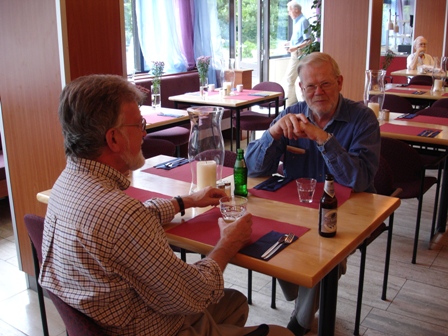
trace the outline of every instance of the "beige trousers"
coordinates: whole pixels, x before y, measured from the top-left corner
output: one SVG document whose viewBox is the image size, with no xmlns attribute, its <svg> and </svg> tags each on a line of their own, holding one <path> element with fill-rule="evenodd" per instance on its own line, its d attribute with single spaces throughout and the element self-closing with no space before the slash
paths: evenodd
<svg viewBox="0 0 448 336">
<path fill-rule="evenodd" d="M 182 336 L 196 336 L 200 335 L 215 336 L 227 335 L 234 336 L 243 336 L 257 329 L 259 326 L 248 327 L 244 327 L 249 313 L 249 308 L 246 297 L 241 293 L 232 289 L 225 289 L 225 296 L 216 304 L 211 304 L 205 312 L 186 316 L 184 323 L 177 335 Z M 294 336 L 290 331 L 283 327 L 273 325 L 269 325 L 269 336 L 281 336 L 283 335 Z"/>
</svg>

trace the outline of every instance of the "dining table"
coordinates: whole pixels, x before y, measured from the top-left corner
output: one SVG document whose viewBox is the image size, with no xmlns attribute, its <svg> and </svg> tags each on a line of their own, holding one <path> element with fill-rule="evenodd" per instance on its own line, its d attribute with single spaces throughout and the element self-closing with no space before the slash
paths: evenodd
<svg viewBox="0 0 448 336">
<path fill-rule="evenodd" d="M 147 133 L 154 132 L 173 127 L 183 125 L 189 122 L 189 116 L 186 110 L 176 109 L 161 107 L 156 107 L 145 105 L 140 106 L 140 110 L 142 117 L 146 119 L 146 129 Z"/>
<path fill-rule="evenodd" d="M 279 98 L 282 94 L 278 92 L 267 91 L 244 89 L 240 92 L 232 91 L 230 95 L 222 95 L 220 89 L 216 89 L 201 96 L 200 92 L 190 92 L 183 94 L 169 97 L 169 100 L 173 101 L 176 109 L 181 104 L 195 105 L 204 106 L 216 106 L 228 108 L 235 112 L 236 145 L 236 149 L 240 148 L 241 133 L 240 122 L 240 117 L 241 111 L 255 105 L 271 101 L 275 102 L 275 116 L 277 116 L 279 111 Z M 231 123 L 233 119 L 233 112 L 231 115 Z M 232 140 L 233 138 L 233 129 L 231 126 L 232 134 Z"/>
<path fill-rule="evenodd" d="M 432 76 L 432 72 L 428 71 L 419 72 L 418 70 L 414 70 L 403 69 L 399 70 L 396 70 L 391 72 L 392 77 L 393 76 L 397 76 L 412 77 L 419 75 L 420 77 L 421 75 Z"/>
<path fill-rule="evenodd" d="M 233 264 L 302 286 L 312 287 L 320 284 L 321 289 L 318 334 L 327 336 L 334 335 L 336 316 L 339 264 L 346 258 L 379 226 L 399 207 L 401 201 L 397 198 L 368 193 L 353 193 L 350 188 L 334 184 L 339 203 L 337 217 L 338 226 L 336 236 L 332 238 L 325 238 L 318 235 L 319 201 L 323 191 L 323 183 L 318 183 L 312 203 L 300 203 L 295 182 L 291 181 L 274 192 L 255 188 L 268 178 L 248 178 L 249 193 L 247 209 L 253 216 L 252 236 L 248 246 L 239 251 L 231 260 Z M 146 160 L 145 165 L 128 176 L 132 186 L 124 192 L 142 201 L 154 197 L 171 198 L 178 195 L 187 195 L 190 189 L 191 175 L 190 162 L 170 170 L 157 168 L 174 158 L 161 155 Z M 184 216 L 177 215 L 165 228 L 167 239 L 172 245 L 205 255 L 212 250 L 219 238 L 219 229 L 217 224 L 220 213 L 218 207 L 211 206 L 204 208 L 193 208 L 187 209 Z M 268 260 L 261 259 L 254 251 L 265 238 L 275 233 L 282 233 L 293 233 L 299 238 Z M 37 193 L 37 200 L 47 204 L 51 196 L 51 189 Z M 233 169 L 223 167 L 222 180 L 233 183 Z"/>
<path fill-rule="evenodd" d="M 448 151 L 448 118 L 437 117 L 424 115 L 412 114 L 391 113 L 388 121 L 380 120 L 380 131 L 382 136 L 398 139 L 416 145 L 430 147 L 436 150 Z M 440 197 L 438 214 L 437 219 L 436 231 L 442 233 L 446 231 L 446 226 L 448 206 L 448 160 L 445 159 L 442 176 Z M 434 132 L 425 135 L 425 130 L 431 130 Z"/>
</svg>

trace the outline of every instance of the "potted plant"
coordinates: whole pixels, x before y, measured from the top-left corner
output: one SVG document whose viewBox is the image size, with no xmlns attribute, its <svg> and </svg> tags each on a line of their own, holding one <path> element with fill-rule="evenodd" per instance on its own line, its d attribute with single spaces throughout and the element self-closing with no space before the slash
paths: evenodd
<svg viewBox="0 0 448 336">
<path fill-rule="evenodd" d="M 307 29 L 304 31 L 311 34 L 311 39 L 309 44 L 302 48 L 302 52 L 299 59 L 313 52 L 320 51 L 321 24 L 321 11 L 320 13 L 321 5 L 321 0 L 314 0 L 311 8 L 316 10 L 316 15 L 308 19 L 314 19 Z"/>
</svg>

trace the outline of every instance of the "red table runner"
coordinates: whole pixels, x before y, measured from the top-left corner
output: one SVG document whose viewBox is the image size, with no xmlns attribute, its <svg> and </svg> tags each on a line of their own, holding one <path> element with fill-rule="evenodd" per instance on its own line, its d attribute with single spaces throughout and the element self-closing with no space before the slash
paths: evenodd
<svg viewBox="0 0 448 336">
<path fill-rule="evenodd" d="M 307 207 L 317 209 L 319 208 L 319 202 L 323 192 L 324 182 L 317 183 L 312 203 L 303 203 L 299 201 L 297 188 L 295 180 L 292 181 L 276 191 L 257 190 L 253 188 L 248 191 L 253 195 L 262 198 Z M 351 193 L 352 189 L 341 185 L 337 183 L 334 183 L 336 196 L 338 201 L 338 206 L 341 206 L 346 200 L 350 198 Z"/>
<path fill-rule="evenodd" d="M 192 178 L 190 166 L 190 163 L 189 163 L 169 170 L 154 168 L 154 167 L 143 170 L 143 172 L 154 174 L 159 176 L 166 177 L 186 182 L 191 182 Z M 222 174 L 222 178 L 228 177 L 233 174 L 233 168 L 223 167 Z"/>
<path fill-rule="evenodd" d="M 170 196 L 151 191 L 137 188 L 130 186 L 129 188 L 124 191 L 127 195 L 140 201 L 143 202 L 149 199 L 154 198 L 161 198 L 168 199 L 172 197 L 173 196 Z"/>
<path fill-rule="evenodd" d="M 175 227 L 166 231 L 168 233 L 197 241 L 210 245 L 215 246 L 220 237 L 220 233 L 218 224 L 218 220 L 221 216 L 219 208 L 215 207 L 206 212 Z M 298 238 L 309 230 L 309 228 L 294 225 L 256 216 L 252 216 L 253 221 L 251 238 L 249 244 L 254 243 L 263 236 L 273 230 L 286 233 L 293 232 Z"/>
<path fill-rule="evenodd" d="M 381 132 L 385 132 L 402 134 L 409 135 L 417 136 L 423 132 L 424 131 L 429 129 L 425 127 L 420 127 L 404 125 L 397 125 L 388 123 L 380 126 L 380 128 Z M 431 129 L 435 131 L 440 131 L 440 129 Z M 410 119 L 412 120 L 416 119 L 414 118 L 415 119 Z"/>
</svg>

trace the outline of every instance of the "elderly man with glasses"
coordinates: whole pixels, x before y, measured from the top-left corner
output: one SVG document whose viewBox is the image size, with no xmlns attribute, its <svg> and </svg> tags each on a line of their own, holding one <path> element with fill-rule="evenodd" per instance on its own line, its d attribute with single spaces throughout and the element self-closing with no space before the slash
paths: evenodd
<svg viewBox="0 0 448 336">
<path fill-rule="evenodd" d="M 39 283 L 68 304 L 92 318 L 109 335 L 244 335 L 255 330 L 259 327 L 245 327 L 249 309 L 246 297 L 235 289 L 224 289 L 223 271 L 231 259 L 250 240 L 252 220 L 249 213 L 232 223 L 226 223 L 220 218 L 216 224 L 220 227 L 221 238 L 208 256 L 193 264 L 187 264 L 175 255 L 167 240 L 163 226 L 171 222 L 176 213 L 183 215 L 186 208 L 216 205 L 225 194 L 224 190 L 208 187 L 195 193 L 170 199 L 152 198 L 142 203 L 123 192 L 131 185 L 125 174 L 143 166 L 145 160 L 141 151 L 142 140 L 145 135 L 146 121 L 141 117 L 139 106 L 145 95 L 123 77 L 110 75 L 92 75 L 75 79 L 65 87 L 60 97 L 59 116 L 62 128 L 67 164 L 52 189 L 45 220 L 42 251 L 43 261 Z M 289 335 L 289 331 L 282 327 L 261 325 L 268 335 Z"/>
<path fill-rule="evenodd" d="M 379 124 L 372 110 L 362 104 L 343 97 L 341 93 L 343 78 L 336 62 L 330 55 L 323 53 L 312 53 L 302 59 L 298 67 L 299 84 L 306 100 L 285 109 L 272 123 L 259 140 L 250 143 L 246 152 L 246 160 L 249 176 L 268 176 L 277 172 L 280 160 L 282 161 L 284 175 L 291 178 L 312 177 L 322 183 L 325 179 L 325 174 L 329 173 L 333 175 L 337 183 L 352 188 L 354 192 L 375 192 L 374 177 L 378 168 L 380 152 L 380 135 Z M 304 335 L 311 327 L 318 304 L 318 296 L 319 286 L 310 289 L 300 286 L 294 312 L 288 328 L 298 335 Z M 297 298 L 297 287 L 280 281 L 285 296 L 291 300 Z"/>
</svg>

